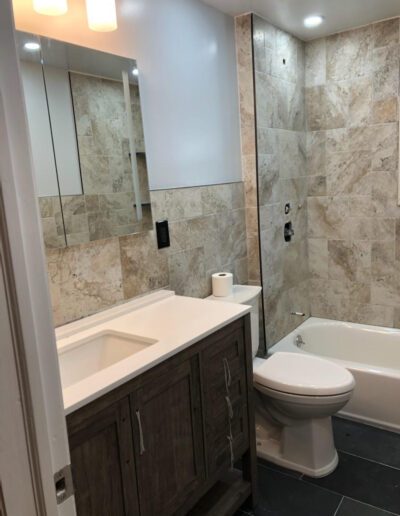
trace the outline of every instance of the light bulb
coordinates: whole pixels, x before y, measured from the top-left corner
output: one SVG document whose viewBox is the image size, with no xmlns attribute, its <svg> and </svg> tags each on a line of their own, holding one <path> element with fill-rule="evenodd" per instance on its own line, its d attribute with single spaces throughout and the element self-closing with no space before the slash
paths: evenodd
<svg viewBox="0 0 400 516">
<path fill-rule="evenodd" d="M 320 15 L 313 15 L 306 17 L 303 22 L 305 27 L 310 28 L 314 28 L 320 25 L 324 21 L 324 17 Z"/>
<path fill-rule="evenodd" d="M 68 5 L 67 0 L 33 0 L 33 7 L 36 12 L 40 14 L 51 16 L 56 16 L 65 14 L 68 10 Z"/>
<path fill-rule="evenodd" d="M 117 29 L 117 22 L 115 0 L 86 0 L 86 8 L 89 28 L 94 31 L 105 32 L 112 31 Z"/>
<path fill-rule="evenodd" d="M 37 51 L 41 48 L 39 43 L 32 41 L 28 42 L 27 41 L 24 45 L 24 48 L 29 51 Z"/>
<path fill-rule="evenodd" d="M 132 73 L 134 76 L 138 76 L 139 74 L 138 67 L 137 69 L 136 67 L 132 69 Z"/>
</svg>

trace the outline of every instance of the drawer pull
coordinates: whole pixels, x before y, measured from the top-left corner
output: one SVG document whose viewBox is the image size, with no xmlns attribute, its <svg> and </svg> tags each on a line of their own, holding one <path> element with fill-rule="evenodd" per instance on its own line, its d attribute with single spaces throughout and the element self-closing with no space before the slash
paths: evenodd
<svg viewBox="0 0 400 516">
<path fill-rule="evenodd" d="M 226 396 L 225 399 L 228 407 L 228 411 L 229 417 L 232 421 L 233 418 L 233 410 L 231 401 L 229 396 Z"/>
<path fill-rule="evenodd" d="M 229 441 L 230 455 L 230 468 L 233 469 L 234 469 L 234 459 L 233 444 L 233 440 L 232 433 L 230 430 L 230 434 L 227 437 L 228 443 Z"/>
<path fill-rule="evenodd" d="M 229 395 L 229 389 L 231 385 L 232 380 L 231 373 L 228 360 L 225 358 L 223 358 L 224 371 L 225 379 L 226 390 Z"/>
<path fill-rule="evenodd" d="M 143 434 L 141 419 L 140 412 L 139 410 L 136 410 L 136 416 L 138 424 L 139 430 L 139 439 L 140 455 L 141 455 L 147 450 L 145 450 Z"/>
</svg>

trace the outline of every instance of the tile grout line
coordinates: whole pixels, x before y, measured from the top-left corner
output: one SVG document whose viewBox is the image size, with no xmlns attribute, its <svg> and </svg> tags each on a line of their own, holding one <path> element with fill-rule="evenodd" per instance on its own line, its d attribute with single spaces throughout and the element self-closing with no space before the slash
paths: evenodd
<svg viewBox="0 0 400 516">
<path fill-rule="evenodd" d="M 307 484 L 318 488 L 343 497 L 343 498 L 347 498 L 352 500 L 360 504 L 366 505 L 372 508 L 382 511 L 386 512 L 388 515 L 392 516 L 400 516 L 400 514 L 393 513 L 381 507 L 372 505 L 367 503 L 362 500 L 350 497 L 351 496 L 343 495 L 341 492 L 329 489 L 329 488 L 321 486 L 312 482 L 311 482 L 305 477 L 302 481 Z"/>
<path fill-rule="evenodd" d="M 349 452 L 339 449 L 337 450 L 341 452 L 340 453 L 344 454 L 363 460 L 385 467 L 399 471 L 400 471 L 400 467 L 389 465 L 379 461 L 363 457 L 354 453 Z"/>
<path fill-rule="evenodd" d="M 344 497 L 345 495 L 337 491 L 332 490 L 326 487 L 318 485 L 308 481 L 306 475 L 302 474 L 298 477 L 293 476 L 287 473 L 279 471 L 268 466 L 258 463 L 261 467 L 263 467 L 268 470 L 293 480 L 306 483 L 308 485 L 320 490 L 326 491 L 332 494 L 334 494 L 338 496 Z"/>
<path fill-rule="evenodd" d="M 337 516 L 341 506 L 343 502 L 345 497 L 343 495 L 339 503 L 333 516 Z"/>
<path fill-rule="evenodd" d="M 344 497 L 346 496 L 341 493 L 341 492 L 333 490 L 323 486 L 311 482 L 307 479 L 308 477 L 304 477 L 304 474 L 303 476 L 304 478 L 301 479 L 301 481 L 307 484 L 318 488 L 333 494 Z M 355 501 L 357 501 L 361 503 L 364 503 L 360 500 L 356 500 L 355 498 Z"/>
<path fill-rule="evenodd" d="M 285 476 L 291 478 L 295 480 L 300 480 L 303 475 L 304 474 L 299 473 L 299 476 L 295 476 L 289 473 L 284 472 L 286 471 L 281 471 L 262 463 L 257 461 L 257 465 L 264 468 L 268 470 Z"/>
<path fill-rule="evenodd" d="M 387 510 L 370 504 L 365 502 L 360 502 L 362 501 L 353 498 L 349 496 L 345 496 L 342 498 L 346 498 L 353 501 L 357 503 L 359 503 L 372 508 L 374 509 L 378 509 L 378 510 L 387 514 L 390 516 L 399 516 L 399 514 L 388 511 Z"/>
</svg>

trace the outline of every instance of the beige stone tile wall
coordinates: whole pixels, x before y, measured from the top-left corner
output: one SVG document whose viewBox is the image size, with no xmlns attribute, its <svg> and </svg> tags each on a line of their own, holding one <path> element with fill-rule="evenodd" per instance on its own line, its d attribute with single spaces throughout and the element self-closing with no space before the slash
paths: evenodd
<svg viewBox="0 0 400 516">
<path fill-rule="evenodd" d="M 316 40 L 306 45 L 306 82 L 308 181 L 308 238 L 311 281 L 311 313 L 315 316 L 386 326 L 400 326 L 400 258 L 399 247 L 400 209 L 397 205 L 398 179 L 399 63 L 400 49 L 399 30 L 400 22 L 398 18 Z"/>
<path fill-rule="evenodd" d="M 261 245 L 261 261 L 265 316 L 265 332 L 267 345 L 271 346 L 303 322 L 304 318 L 291 315 L 293 311 L 309 314 L 307 232 L 307 183 L 304 87 L 305 55 L 304 44 L 296 38 L 276 28 L 258 16 L 253 15 L 253 36 L 255 73 L 258 185 L 259 234 Z M 284 223 L 292 220 L 295 235 L 289 244 L 284 241 Z M 290 203 L 291 211 L 285 216 L 285 203 Z"/>
<path fill-rule="evenodd" d="M 248 257 L 248 265 L 249 283 L 256 285 L 261 285 L 261 278 L 259 244 L 257 185 L 256 154 L 255 107 L 254 93 L 253 70 L 252 25 L 252 14 L 246 14 L 235 18 L 235 32 L 240 112 L 242 169 L 245 188 L 246 222 Z"/>
<path fill-rule="evenodd" d="M 65 247 L 66 244 L 60 197 L 56 196 L 40 197 L 38 199 L 44 241 L 46 248 L 54 248 Z"/>
<path fill-rule="evenodd" d="M 246 283 L 248 279 L 245 212 L 243 182 L 220 185 L 151 192 L 154 220 L 169 218 L 171 246 L 158 251 L 154 230 L 144 233 L 112 238 L 61 249 L 47 249 L 47 256 L 50 287 L 52 296 L 55 325 L 60 325 L 99 311 L 155 289 L 170 288 L 182 295 L 205 297 L 211 293 L 211 273 L 221 270 L 233 271 L 237 283 Z"/>
</svg>

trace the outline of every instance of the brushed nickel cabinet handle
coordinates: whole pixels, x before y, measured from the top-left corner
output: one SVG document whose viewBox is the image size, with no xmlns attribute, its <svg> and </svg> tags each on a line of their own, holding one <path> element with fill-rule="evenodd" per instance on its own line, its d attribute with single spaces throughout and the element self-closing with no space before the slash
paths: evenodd
<svg viewBox="0 0 400 516">
<path fill-rule="evenodd" d="M 228 436 L 227 434 L 227 439 L 229 444 L 230 460 L 230 467 L 231 471 L 234 467 L 235 458 L 234 460 L 233 442 L 233 438 L 232 433 L 230 428 L 230 432 Z"/>
<path fill-rule="evenodd" d="M 229 395 L 229 389 L 231 385 L 232 380 L 231 373 L 228 360 L 225 358 L 223 358 L 224 371 L 225 379 L 226 390 Z"/>
<path fill-rule="evenodd" d="M 228 410 L 229 419 L 233 420 L 233 410 L 231 401 L 229 396 L 226 396 L 225 399 L 227 404 Z"/>
<path fill-rule="evenodd" d="M 147 450 L 145 450 L 143 434 L 141 419 L 140 412 L 139 410 L 136 410 L 136 416 L 138 424 L 139 430 L 139 441 L 140 455 L 141 455 Z"/>
</svg>

